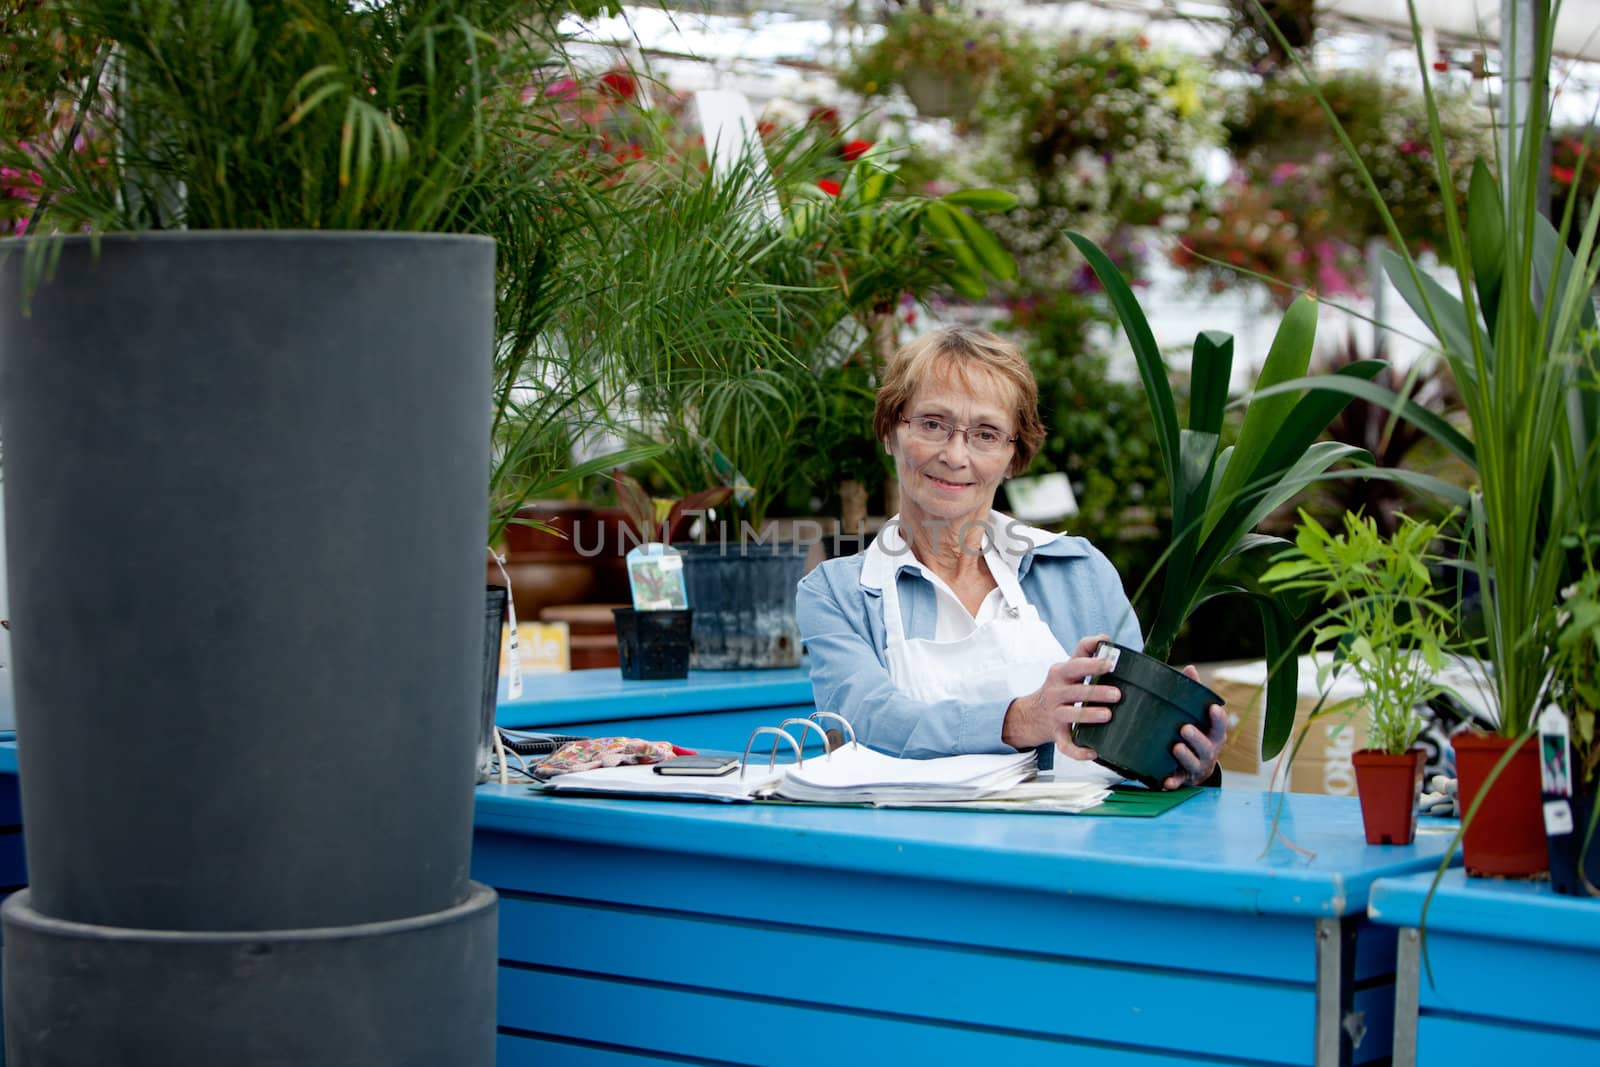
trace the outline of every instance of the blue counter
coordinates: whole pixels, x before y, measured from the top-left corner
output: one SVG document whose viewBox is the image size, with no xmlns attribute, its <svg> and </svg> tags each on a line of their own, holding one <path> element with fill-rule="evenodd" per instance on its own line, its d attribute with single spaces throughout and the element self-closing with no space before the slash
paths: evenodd
<svg viewBox="0 0 1600 1067">
<path fill-rule="evenodd" d="M 695 747 L 741 748 L 750 731 L 759 725 L 774 725 L 791 716 L 805 716 L 815 710 L 808 669 L 727 671 L 691 671 L 688 679 L 663 681 L 628 681 L 614 668 L 525 676 L 523 697 L 513 702 L 505 697 L 503 685 L 496 715 L 500 727 L 547 730 L 589 736 L 619 735 L 640 736 Z"/>
<path fill-rule="evenodd" d="M 1083 1065 L 1338 1065 L 1385 1060 L 1391 1049 L 1397 931 L 1365 918 L 1373 882 L 1431 869 L 1449 839 L 1446 827 L 1428 828 L 1411 848 L 1366 847 L 1353 798 L 1288 796 L 1279 830 L 1296 848 L 1271 837 L 1276 796 L 1212 789 L 1153 819 L 553 798 L 520 786 L 487 785 L 478 789 L 472 876 L 500 890 L 499 1063 L 504 1067 L 709 1061 L 772 1064 L 1001 1062 L 1040 1055 Z M 588 733 L 634 733 L 710 748 L 741 749 L 750 727 L 813 710 L 804 671 L 693 674 L 686 682 L 625 683 L 614 670 L 529 678 L 525 700 L 500 706 L 502 724 Z M 0 743 L 0 785 L 15 798 L 15 747 Z"/>
<path fill-rule="evenodd" d="M 1211 789 L 1157 819 L 936 812 L 556 798 L 493 784 L 479 788 L 473 876 L 501 890 L 500 1065 L 627 1063 L 626 1050 L 649 1057 L 771 1064 L 1006 1061 L 1039 1056 L 1080 1064 L 1339 1064 L 1388 1058 L 1393 997 L 1394 932 L 1365 922 L 1365 901 L 1374 879 L 1432 867 L 1449 839 L 1441 830 L 1404 849 L 1365 846 L 1355 800 L 1317 796 L 1288 797 L 1281 831 L 1308 855 L 1269 840 L 1276 797 Z"/>
<path fill-rule="evenodd" d="M 1600 988 L 1600 899 L 1557 896 L 1547 884 L 1469 878 L 1458 868 L 1445 874 L 1423 918 L 1422 909 L 1433 879 L 1431 874 L 1381 879 L 1374 888 L 1368 911 L 1373 921 L 1398 931 L 1395 1065 L 1460 1065 L 1474 1063 L 1589 1063 L 1600 1055 L 1600 1013 L 1595 1010 L 1595 991 Z M 1426 963 L 1418 928 L 1425 930 Z"/>
</svg>

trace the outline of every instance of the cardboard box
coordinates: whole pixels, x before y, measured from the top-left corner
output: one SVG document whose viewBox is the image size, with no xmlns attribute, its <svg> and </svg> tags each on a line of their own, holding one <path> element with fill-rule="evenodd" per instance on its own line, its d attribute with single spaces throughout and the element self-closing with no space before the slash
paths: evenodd
<svg viewBox="0 0 1600 1067">
<path fill-rule="evenodd" d="M 1227 783 L 1229 775 L 1257 777 L 1262 787 L 1281 784 L 1284 760 L 1303 731 L 1305 736 L 1289 765 L 1288 788 L 1290 792 L 1356 795 L 1352 755 L 1365 744 L 1367 711 L 1360 705 L 1361 687 L 1348 679 L 1334 682 L 1321 715 L 1306 728 L 1320 699 L 1315 664 L 1310 658 L 1301 658 L 1296 720 L 1283 756 L 1264 765 L 1260 755 L 1264 710 L 1263 689 L 1267 672 L 1265 660 L 1202 667 L 1202 679 L 1224 699 L 1230 730 L 1219 760 Z M 1342 710 L 1327 712 L 1328 708 L 1351 700 Z"/>
</svg>

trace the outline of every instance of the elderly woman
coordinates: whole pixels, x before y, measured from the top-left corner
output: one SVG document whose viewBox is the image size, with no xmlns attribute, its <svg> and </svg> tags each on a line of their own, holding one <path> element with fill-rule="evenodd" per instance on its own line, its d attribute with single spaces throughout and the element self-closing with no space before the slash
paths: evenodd
<svg viewBox="0 0 1600 1067">
<path fill-rule="evenodd" d="M 924 335 L 898 351 L 888 364 L 877 396 L 874 428 L 896 465 L 902 508 L 862 554 L 824 562 L 798 584 L 798 622 L 809 655 L 817 707 L 844 714 L 864 743 L 901 756 L 921 757 L 1041 748 L 1041 765 L 1051 765 L 1051 745 L 1075 761 L 1093 761 L 1095 752 L 1072 743 L 1072 724 L 1108 722 L 1119 692 L 1088 681 L 1109 667 L 1092 653 L 1107 634 L 1126 647 L 1143 648 L 1138 623 L 1115 569 L 1086 540 L 1029 527 L 993 509 L 994 494 L 1004 478 L 1024 470 L 1044 440 L 1036 382 L 1019 348 L 986 331 L 953 326 Z M 1227 730 L 1221 707 L 1212 706 L 1209 732 L 1187 725 L 1172 749 L 1181 769 L 1163 783 L 1167 788 L 1219 781 L 1216 760 Z M 1114 779 L 1112 772 L 1086 763 L 1058 767 L 1057 773 Z"/>
</svg>

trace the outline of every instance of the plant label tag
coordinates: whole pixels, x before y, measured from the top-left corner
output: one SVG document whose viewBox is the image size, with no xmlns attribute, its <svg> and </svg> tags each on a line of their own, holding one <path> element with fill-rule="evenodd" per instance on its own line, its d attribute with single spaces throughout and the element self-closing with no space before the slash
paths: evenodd
<svg viewBox="0 0 1600 1067">
<path fill-rule="evenodd" d="M 1566 716 L 1558 707 L 1550 706 L 1541 713 L 1538 720 L 1541 785 L 1543 794 L 1547 797 L 1571 798 L 1573 792 L 1570 757 L 1569 724 Z M 1566 818 L 1569 832 L 1571 816 L 1569 810 Z"/>
<path fill-rule="evenodd" d="M 506 649 L 507 683 L 507 695 L 510 700 L 520 699 L 523 692 L 523 684 L 518 629 L 511 582 L 504 566 L 504 558 L 496 553 L 490 547 L 489 552 L 506 582 L 507 598 L 506 602 L 509 634 Z"/>
<path fill-rule="evenodd" d="M 507 691 L 508 698 L 513 700 L 520 699 L 523 693 L 523 682 L 519 633 L 514 604 L 514 600 L 508 580 L 507 591 L 507 608 L 509 636 L 507 646 L 507 664 L 508 668 Z"/>
<path fill-rule="evenodd" d="M 680 610 L 688 607 L 686 589 L 683 579 L 683 559 L 680 553 L 661 543 L 649 543 L 635 547 L 627 553 L 626 561 L 634 608 L 639 611 Z"/>
<path fill-rule="evenodd" d="M 1569 802 L 1564 797 L 1545 801 L 1543 808 L 1544 823 L 1547 836 L 1555 837 L 1570 834 L 1575 826 Z"/>
</svg>

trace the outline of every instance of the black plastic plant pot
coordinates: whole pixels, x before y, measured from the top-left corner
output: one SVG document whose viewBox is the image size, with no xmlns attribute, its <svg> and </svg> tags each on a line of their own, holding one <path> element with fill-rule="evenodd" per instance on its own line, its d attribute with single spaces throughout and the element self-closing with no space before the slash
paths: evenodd
<svg viewBox="0 0 1600 1067">
<path fill-rule="evenodd" d="M 687 678 L 690 662 L 693 609 L 641 611 L 630 608 L 615 608 L 613 612 L 616 622 L 620 670 L 624 678 L 630 680 L 662 680 Z"/>
<path fill-rule="evenodd" d="M 476 781 L 481 784 L 490 780 L 495 760 L 494 737 L 502 637 L 508 593 L 507 587 L 498 585 L 486 585 L 480 714 L 477 747 L 477 764 Z"/>
<path fill-rule="evenodd" d="M 1073 728 L 1073 743 L 1096 750 L 1098 763 L 1152 788 L 1160 789 L 1164 780 L 1180 769 L 1171 749 L 1180 739 L 1181 726 L 1192 723 L 1205 733 L 1209 726 L 1209 706 L 1224 703 L 1217 694 L 1162 661 L 1117 644 L 1102 643 L 1095 655 L 1111 660 L 1111 669 L 1094 680 L 1096 684 L 1114 686 L 1121 691 L 1121 699 L 1112 706 L 1112 719 L 1105 724 L 1080 724 Z"/>
<path fill-rule="evenodd" d="M 686 594 L 695 611 L 692 667 L 702 670 L 793 668 L 800 663 L 801 649 L 795 603 L 796 586 L 804 572 L 809 544 L 797 541 L 777 542 L 747 539 L 741 534 L 738 539 L 674 543 L 672 547 L 683 555 Z"/>
</svg>

